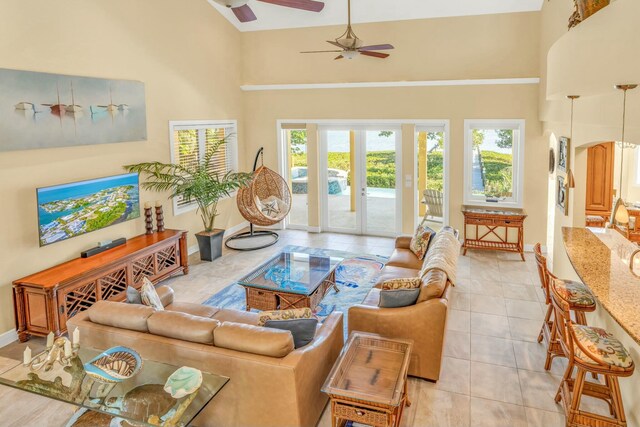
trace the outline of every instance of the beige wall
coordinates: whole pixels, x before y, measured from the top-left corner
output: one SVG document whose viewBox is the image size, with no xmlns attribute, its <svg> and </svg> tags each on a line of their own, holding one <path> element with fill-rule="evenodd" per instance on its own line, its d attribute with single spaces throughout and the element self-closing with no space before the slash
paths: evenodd
<svg viewBox="0 0 640 427">
<path fill-rule="evenodd" d="M 355 33 L 367 44 L 392 43 L 396 48 L 391 59 L 360 58 L 350 61 L 346 60 L 332 61 L 337 54 L 299 54 L 300 51 L 319 50 L 333 50 L 333 46 L 324 41 L 337 38 L 344 30 L 345 26 L 337 26 L 243 33 L 244 84 L 316 83 L 339 82 L 462 79 L 537 77 L 538 73 L 539 13 L 519 13 L 364 24 L 354 25 Z"/>
<path fill-rule="evenodd" d="M 241 119 L 241 114 L 239 33 L 204 1 L 177 2 L 168 0 L 114 0 L 107 2 L 68 0 L 64 2 L 2 0 L 0 18 L 0 67 L 106 78 L 139 80 L 146 84 L 148 141 L 27 151 L 0 152 L 0 197 L 3 202 L 0 218 L 3 228 L 0 250 L 0 334 L 14 328 L 11 288 L 12 280 L 77 256 L 81 250 L 94 246 L 98 241 L 122 236 L 131 237 L 144 231 L 143 220 L 132 221 L 42 248 L 38 247 L 35 188 L 49 185 L 121 173 L 123 164 L 151 160 L 169 161 L 168 121 L 194 119 Z M 167 227 L 198 231 L 202 226 L 194 212 L 174 218 L 170 202 L 164 201 Z M 239 219 L 227 200 L 220 208 L 224 213 L 217 226 L 237 225 Z M 142 192 L 142 201 L 161 199 L 159 195 Z"/>
</svg>

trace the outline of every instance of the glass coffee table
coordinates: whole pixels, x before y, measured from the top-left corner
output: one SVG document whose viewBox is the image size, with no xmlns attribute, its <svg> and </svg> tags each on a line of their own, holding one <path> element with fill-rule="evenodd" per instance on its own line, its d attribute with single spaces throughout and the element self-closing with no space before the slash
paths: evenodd
<svg viewBox="0 0 640 427">
<path fill-rule="evenodd" d="M 79 409 L 68 422 L 67 426 L 83 426 L 108 427 L 112 425 L 153 426 L 188 426 L 202 410 L 227 383 L 229 378 L 213 374 L 202 372 L 202 384 L 195 394 L 174 398 L 163 389 L 165 382 L 179 367 L 144 359 L 141 370 L 134 376 L 112 386 L 102 384 L 91 379 L 84 370 L 83 364 L 99 355 L 102 351 L 86 348 L 80 348 L 76 356 L 71 359 L 70 366 L 65 368 L 59 363 L 55 363 L 50 371 L 43 369 L 34 371 L 16 360 L 17 365 L 0 375 L 0 384 L 77 406 Z"/>
<path fill-rule="evenodd" d="M 246 276 L 237 282 L 244 287 L 246 292 L 246 310 L 280 310 L 309 307 L 313 311 L 331 288 L 338 292 L 335 282 L 335 271 L 343 258 L 292 252 L 284 252 L 275 256 Z"/>
</svg>

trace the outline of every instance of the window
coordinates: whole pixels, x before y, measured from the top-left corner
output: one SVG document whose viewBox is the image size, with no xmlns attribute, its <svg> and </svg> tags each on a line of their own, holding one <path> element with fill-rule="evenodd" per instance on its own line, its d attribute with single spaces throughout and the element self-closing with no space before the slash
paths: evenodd
<svg viewBox="0 0 640 427">
<path fill-rule="evenodd" d="M 417 194 L 418 210 L 417 223 L 422 222 L 426 214 L 429 227 L 439 230 L 444 221 L 445 200 L 445 142 L 446 130 L 444 125 L 437 126 L 420 126 L 416 127 L 417 157 L 417 184 L 416 188 Z"/>
<path fill-rule="evenodd" d="M 524 145 L 525 124 L 524 120 L 465 120 L 464 203 L 472 205 L 496 205 L 509 207 L 523 207 Z"/>
<path fill-rule="evenodd" d="M 169 122 L 171 150 L 171 161 L 186 167 L 197 165 L 204 158 L 205 154 L 216 142 L 226 138 L 227 143 L 222 145 L 216 153 L 211 163 L 210 172 L 224 174 L 232 170 L 237 170 L 238 163 L 237 154 L 237 123 L 233 121 L 173 121 Z M 191 203 L 176 197 L 173 201 L 174 207 L 174 216 L 190 211 L 197 209 L 196 202 Z"/>
</svg>

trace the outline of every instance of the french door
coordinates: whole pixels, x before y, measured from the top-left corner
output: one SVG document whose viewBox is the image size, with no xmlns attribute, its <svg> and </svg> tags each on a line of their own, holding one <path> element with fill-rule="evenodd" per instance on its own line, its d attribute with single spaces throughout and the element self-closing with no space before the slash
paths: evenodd
<svg viewBox="0 0 640 427">
<path fill-rule="evenodd" d="M 322 214 L 322 229 L 327 231 L 382 236 L 396 236 L 401 228 L 401 129 L 391 126 L 322 126 L 320 130 L 320 183 Z"/>
</svg>

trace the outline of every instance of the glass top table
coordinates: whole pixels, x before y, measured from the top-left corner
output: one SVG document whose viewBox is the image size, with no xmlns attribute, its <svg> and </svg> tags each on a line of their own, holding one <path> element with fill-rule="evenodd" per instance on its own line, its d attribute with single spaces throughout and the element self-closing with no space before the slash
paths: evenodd
<svg viewBox="0 0 640 427">
<path fill-rule="evenodd" d="M 252 272 L 238 281 L 247 290 L 247 310 L 254 308 L 262 310 L 269 310 L 308 307 L 314 309 L 331 286 L 337 291 L 335 284 L 335 271 L 343 258 L 294 252 L 282 252 L 269 260 Z"/>
<path fill-rule="evenodd" d="M 203 381 L 195 396 L 188 395 L 175 399 L 163 389 L 167 378 L 179 367 L 149 360 L 143 360 L 142 368 L 135 376 L 115 384 L 105 384 L 95 381 L 86 374 L 83 364 L 98 356 L 103 351 L 81 347 L 67 368 L 56 362 L 50 372 L 43 369 L 32 371 L 29 367 L 16 360 L 17 365 L 0 375 L 0 384 L 71 404 L 81 408 L 74 415 L 67 425 L 72 426 L 83 417 L 83 425 L 110 426 L 112 418 L 118 418 L 136 426 L 187 426 L 228 382 L 229 378 L 209 373 L 202 372 Z"/>
</svg>

